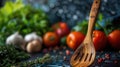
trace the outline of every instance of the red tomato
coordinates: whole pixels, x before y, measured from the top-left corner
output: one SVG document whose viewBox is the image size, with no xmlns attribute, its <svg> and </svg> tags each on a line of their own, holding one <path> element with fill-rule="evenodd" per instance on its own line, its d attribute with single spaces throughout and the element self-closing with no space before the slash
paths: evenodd
<svg viewBox="0 0 120 67">
<path fill-rule="evenodd" d="M 68 47 L 74 50 L 81 44 L 85 37 L 85 35 L 80 32 L 71 32 L 67 37 L 67 43 Z"/>
<path fill-rule="evenodd" d="M 59 42 L 59 37 L 56 33 L 52 32 L 48 32 L 44 35 L 43 40 L 46 47 L 51 47 L 56 46 Z"/>
<path fill-rule="evenodd" d="M 70 32 L 70 30 L 68 26 L 65 22 L 59 22 L 55 24 L 52 26 L 52 27 L 56 33 L 56 35 L 57 33 L 60 38 L 65 36 L 69 34 Z"/>
<path fill-rule="evenodd" d="M 107 38 L 104 32 L 96 30 L 94 30 L 93 33 L 93 40 L 94 46 L 96 50 L 97 51 L 101 50 L 105 48 L 107 44 Z"/>
<path fill-rule="evenodd" d="M 120 30 L 115 30 L 111 32 L 108 36 L 108 40 L 111 46 L 114 48 L 119 50 L 120 48 Z"/>
</svg>

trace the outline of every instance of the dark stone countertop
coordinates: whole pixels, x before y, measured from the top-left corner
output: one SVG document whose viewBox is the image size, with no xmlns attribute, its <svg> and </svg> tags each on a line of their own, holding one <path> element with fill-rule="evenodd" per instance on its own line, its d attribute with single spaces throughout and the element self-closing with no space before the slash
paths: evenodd
<svg viewBox="0 0 120 67">
<path fill-rule="evenodd" d="M 53 61 L 55 61 L 49 64 L 42 64 L 44 65 L 37 64 L 31 67 L 71 67 L 70 64 L 70 58 L 72 55 L 74 51 L 68 48 L 63 48 L 65 49 L 61 48 L 63 49 L 58 48 L 56 49 L 46 49 L 44 50 L 43 48 L 43 51 L 39 53 L 33 54 L 31 54 L 31 58 L 28 60 L 33 60 L 37 58 L 38 57 L 43 57 L 43 55 L 46 55 L 44 54 L 48 53 L 53 57 Z M 91 66 L 89 67 L 120 67 L 120 51 L 98 51 L 100 52 L 97 51 L 95 60 Z M 70 53 L 66 53 L 66 51 L 70 51 Z"/>
</svg>

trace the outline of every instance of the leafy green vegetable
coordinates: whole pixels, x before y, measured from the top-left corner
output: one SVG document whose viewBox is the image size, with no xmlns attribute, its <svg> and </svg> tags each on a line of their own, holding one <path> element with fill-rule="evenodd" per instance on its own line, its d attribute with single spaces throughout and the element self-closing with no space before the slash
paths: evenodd
<svg viewBox="0 0 120 67">
<path fill-rule="evenodd" d="M 17 31 L 24 36 L 25 35 L 32 32 L 36 32 L 37 34 L 41 36 L 45 33 L 50 30 L 49 23 L 47 16 L 41 9 L 37 9 L 29 5 L 24 5 L 21 0 L 16 0 L 15 2 L 7 1 L 4 7 L 0 9 L 0 41 L 1 39 L 0 43 L 5 43 L 5 39 L 10 35 L 16 32 Z"/>
<path fill-rule="evenodd" d="M 88 26 L 88 22 L 89 21 L 85 20 L 79 23 L 74 27 L 73 27 L 72 31 L 78 31 L 84 33 L 82 34 L 86 34 Z"/>
<path fill-rule="evenodd" d="M 107 35 L 111 30 L 111 28 L 107 28 L 107 26 L 112 25 L 110 21 L 111 20 L 107 20 L 103 18 L 105 17 L 100 13 L 98 16 L 97 20 L 95 24 L 95 30 L 99 30 L 104 31 Z M 88 20 L 82 20 L 84 21 L 80 22 L 74 27 L 73 28 L 72 30 L 75 31 L 79 31 L 85 34 L 86 34 L 88 25 Z"/>
<path fill-rule="evenodd" d="M 112 20 L 116 20 L 117 23 L 119 21 L 117 21 L 119 18 L 120 17 L 116 18 L 112 17 L 114 18 L 110 18 L 104 19 L 104 16 L 100 13 L 98 16 L 97 20 L 95 24 L 95 30 L 99 30 L 104 31 L 107 36 L 110 32 L 111 32 L 116 29 L 120 29 L 120 25 L 115 25 L 115 21 Z M 74 26 L 72 30 L 75 31 L 79 31 L 85 34 L 86 34 L 87 30 L 88 22 L 88 20 L 83 20 L 85 21 L 79 22 L 75 27 Z"/>
<path fill-rule="evenodd" d="M 62 45 L 66 45 L 67 36 L 63 37 L 60 39 L 61 46 Z"/>
<path fill-rule="evenodd" d="M 13 3 L 12 1 L 6 2 L 6 5 L 2 8 L 0 9 L 0 13 L 2 13 L 2 14 L 7 16 L 12 13 L 21 8 L 24 7 L 24 3 L 23 5 L 22 0 L 17 0 Z"/>
</svg>

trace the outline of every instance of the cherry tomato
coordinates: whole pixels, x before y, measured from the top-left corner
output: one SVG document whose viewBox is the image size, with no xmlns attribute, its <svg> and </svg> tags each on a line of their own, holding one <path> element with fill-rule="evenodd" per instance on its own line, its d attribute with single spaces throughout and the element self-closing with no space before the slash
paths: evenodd
<svg viewBox="0 0 120 67">
<path fill-rule="evenodd" d="M 56 33 L 52 32 L 48 32 L 44 35 L 43 40 L 46 47 L 51 47 L 56 46 L 59 42 L 59 37 Z"/>
<path fill-rule="evenodd" d="M 67 43 L 68 47 L 74 50 L 81 44 L 85 37 L 85 35 L 80 32 L 71 32 L 67 37 Z"/>
<path fill-rule="evenodd" d="M 52 26 L 52 27 L 56 33 L 56 35 L 57 33 L 60 38 L 65 36 L 69 34 L 70 32 L 70 30 L 68 26 L 65 22 L 59 22 L 55 24 Z"/>
<path fill-rule="evenodd" d="M 120 48 L 120 30 L 115 30 L 111 32 L 108 36 L 108 40 L 111 46 L 114 48 L 119 50 Z"/>
<path fill-rule="evenodd" d="M 97 51 L 101 50 L 105 48 L 107 44 L 107 38 L 104 32 L 96 30 L 94 30 L 93 33 L 93 40 L 94 46 L 96 50 Z"/>
</svg>

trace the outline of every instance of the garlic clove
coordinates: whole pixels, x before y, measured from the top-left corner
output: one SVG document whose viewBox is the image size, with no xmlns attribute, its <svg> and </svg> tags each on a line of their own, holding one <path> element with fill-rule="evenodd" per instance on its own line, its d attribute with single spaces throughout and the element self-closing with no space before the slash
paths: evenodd
<svg viewBox="0 0 120 67">
<path fill-rule="evenodd" d="M 37 38 L 37 36 L 35 32 L 29 34 L 27 34 L 24 39 L 26 42 L 29 42 Z"/>
<path fill-rule="evenodd" d="M 24 38 L 25 41 L 28 42 L 38 39 L 42 45 L 42 37 L 39 36 L 34 32 L 31 33 L 26 35 Z"/>
<path fill-rule="evenodd" d="M 15 33 L 7 37 L 6 42 L 6 44 L 11 45 L 13 45 L 18 48 L 21 48 L 22 45 L 25 44 L 24 38 L 18 33 L 20 32 L 15 32 Z"/>
<path fill-rule="evenodd" d="M 18 32 L 15 33 L 7 37 L 6 42 L 6 44 L 14 44 L 14 41 L 18 34 Z"/>
</svg>

